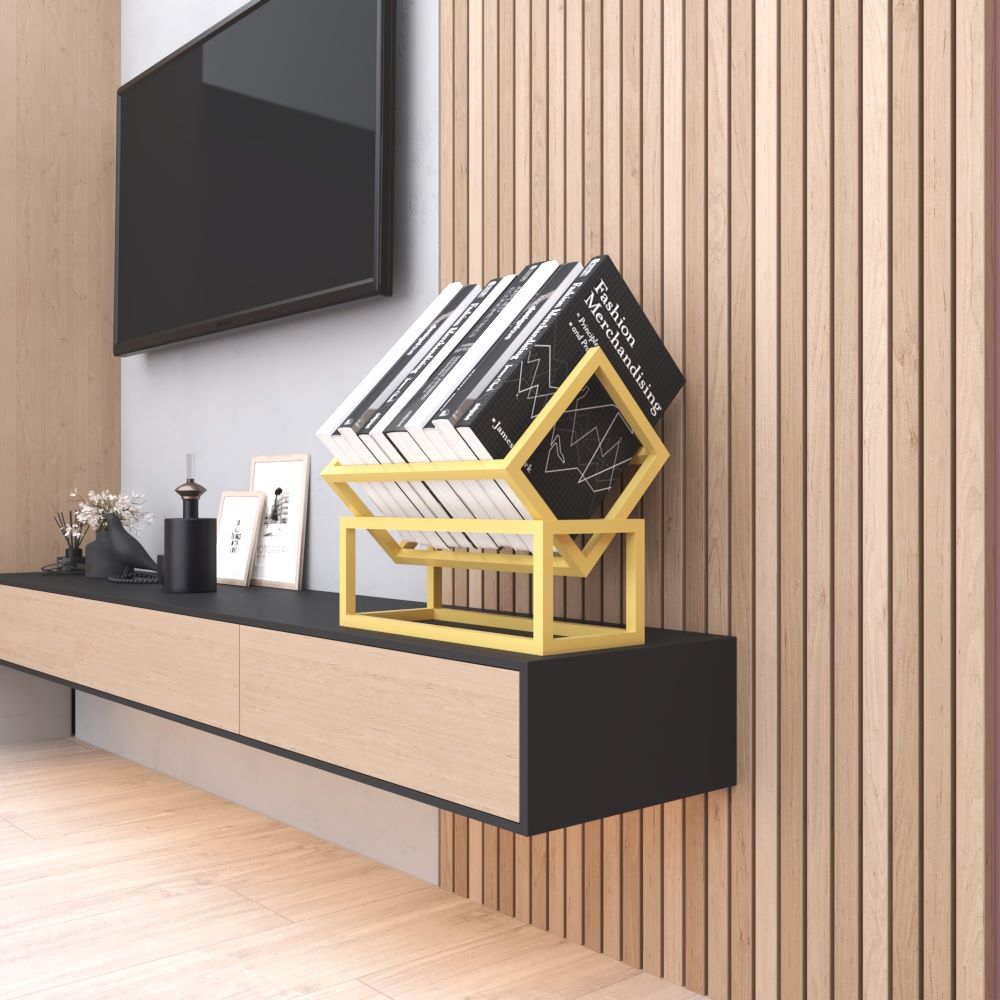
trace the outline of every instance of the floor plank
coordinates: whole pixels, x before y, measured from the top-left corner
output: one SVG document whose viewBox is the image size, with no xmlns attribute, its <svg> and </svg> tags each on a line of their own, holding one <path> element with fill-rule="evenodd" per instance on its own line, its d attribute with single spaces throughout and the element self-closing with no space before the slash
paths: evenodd
<svg viewBox="0 0 1000 1000">
<path fill-rule="evenodd" d="M 494 1000 L 594 997 L 598 1000 L 685 1000 L 694 996 L 618 962 L 346 850 L 119 758 L 69 740 L 0 749 L 0 809 L 10 820 L 0 819 L 0 1000 L 29 996 L 34 1000 L 103 1000 L 181 996 L 188 1000 L 452 1000 L 459 997 Z"/>
</svg>

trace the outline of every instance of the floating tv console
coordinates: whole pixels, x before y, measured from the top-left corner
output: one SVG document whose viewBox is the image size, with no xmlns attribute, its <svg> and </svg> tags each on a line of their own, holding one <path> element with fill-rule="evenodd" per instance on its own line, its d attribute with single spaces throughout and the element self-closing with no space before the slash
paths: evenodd
<svg viewBox="0 0 1000 1000">
<path fill-rule="evenodd" d="M 648 630 L 643 646 L 541 657 L 340 627 L 337 593 L 223 587 L 209 595 L 172 595 L 150 587 L 127 587 L 87 578 L 0 574 L 0 661 L 12 667 L 523 834 L 533 834 L 731 785 L 736 777 L 735 639 L 674 631 Z M 388 611 L 399 602 L 357 599 L 361 608 Z"/>
</svg>

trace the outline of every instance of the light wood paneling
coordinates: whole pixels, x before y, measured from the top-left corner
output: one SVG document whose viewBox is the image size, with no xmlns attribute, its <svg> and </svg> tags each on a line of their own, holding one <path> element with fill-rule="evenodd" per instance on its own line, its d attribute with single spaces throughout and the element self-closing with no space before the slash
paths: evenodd
<svg viewBox="0 0 1000 1000">
<path fill-rule="evenodd" d="M 516 821 L 519 814 L 519 673 L 422 656 L 401 657 L 391 651 L 241 626 L 239 734 Z M 504 874 L 504 900 L 513 914 L 513 856 L 511 843 Z M 498 876 L 495 858 L 488 878 L 496 884 Z"/>
<path fill-rule="evenodd" d="M 14 588 L 0 586 L 0 659 L 235 733 L 238 725 L 238 625 Z"/>
<path fill-rule="evenodd" d="M 645 501 L 649 624 L 726 632 L 738 636 L 738 785 L 731 790 L 546 835 L 532 845 L 530 877 L 515 877 L 513 910 L 524 914 L 517 887 L 530 885 L 532 923 L 601 949 L 691 989 L 734 1000 L 988 997 L 992 988 L 992 868 L 993 529 L 992 5 L 966 0 L 858 4 L 852 0 L 600 0 L 531 0 L 531 45 L 514 46 L 514 133 L 531 107 L 531 256 L 567 259 L 601 250 L 612 253 L 689 380 L 662 426 L 673 459 Z M 618 573 L 613 559 L 587 584 L 568 583 L 562 605 L 568 616 L 617 614 Z M 495 235 L 474 226 L 468 212 L 491 213 L 484 188 L 441 202 L 481 260 Z M 453 98 L 448 136 L 469 135 L 468 158 L 493 110 L 472 98 L 465 107 Z M 443 57 L 490 50 L 489 25 L 474 12 Z M 483 831 L 470 828 L 467 864 L 470 874 L 483 857 Z M 454 0 L 454 24 L 477 3 Z M 530 103 L 515 95 L 530 78 Z"/>
<path fill-rule="evenodd" d="M 0 532 L 0 570 L 35 570 L 61 552 L 51 513 L 69 507 L 69 488 L 118 488 L 120 459 L 118 362 L 112 356 L 114 229 L 115 93 L 119 80 L 119 3 L 101 0 L 64 4 L 48 0 L 1 0 L 0 5 L 0 329 L 0 504 L 6 513 Z"/>
</svg>

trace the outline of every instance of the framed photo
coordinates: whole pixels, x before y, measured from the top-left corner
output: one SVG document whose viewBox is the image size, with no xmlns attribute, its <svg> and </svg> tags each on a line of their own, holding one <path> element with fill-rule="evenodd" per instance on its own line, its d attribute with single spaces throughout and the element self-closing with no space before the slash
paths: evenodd
<svg viewBox="0 0 1000 1000">
<path fill-rule="evenodd" d="M 247 587 L 249 585 L 257 553 L 266 499 L 262 491 L 223 491 L 221 495 L 217 526 L 217 583 Z"/>
<path fill-rule="evenodd" d="M 252 573 L 252 584 L 295 590 L 301 589 L 305 535 L 308 502 L 310 458 L 308 454 L 253 457 L 251 464 L 251 490 L 265 494 L 264 511 L 255 564 Z"/>
</svg>

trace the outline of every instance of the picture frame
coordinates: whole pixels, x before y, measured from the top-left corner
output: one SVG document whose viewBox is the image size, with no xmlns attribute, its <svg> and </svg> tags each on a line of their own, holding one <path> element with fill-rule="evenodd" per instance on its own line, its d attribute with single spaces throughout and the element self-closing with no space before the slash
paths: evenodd
<svg viewBox="0 0 1000 1000">
<path fill-rule="evenodd" d="M 308 510 L 310 456 L 306 454 L 272 456 L 256 456 L 251 459 L 250 491 L 265 493 L 264 514 L 251 581 L 253 585 L 300 591 L 302 584 L 305 539 Z"/>
<path fill-rule="evenodd" d="M 249 586 L 256 559 L 266 500 L 265 494 L 261 491 L 242 491 L 229 490 L 221 492 L 217 524 L 217 583 L 245 587 Z"/>
</svg>

